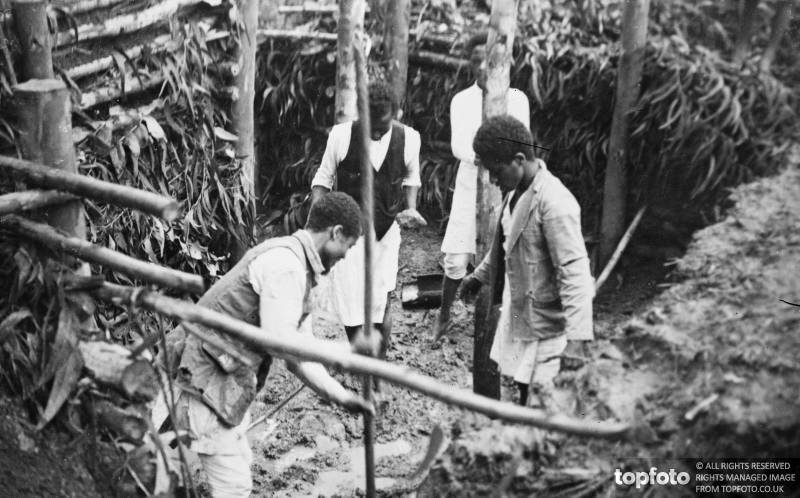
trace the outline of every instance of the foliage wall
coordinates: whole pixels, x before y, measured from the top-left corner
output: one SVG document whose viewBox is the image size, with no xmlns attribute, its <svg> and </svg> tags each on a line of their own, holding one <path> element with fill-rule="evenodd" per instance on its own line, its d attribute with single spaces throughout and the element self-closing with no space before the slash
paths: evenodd
<svg viewBox="0 0 800 498">
<path fill-rule="evenodd" d="M 685 212 L 695 220 L 700 209 L 711 213 L 730 187 L 779 166 L 787 138 L 796 133 L 797 98 L 779 65 L 775 72 L 785 80 L 758 71 L 753 60 L 738 68 L 728 62 L 736 17 L 733 4 L 714 2 L 653 2 L 640 103 L 632 117 L 632 152 L 629 159 L 633 208 L 644 202 Z M 524 12 L 515 46 L 512 85 L 526 92 L 531 104 L 531 122 L 537 144 L 550 149 L 542 154 L 552 169 L 578 197 L 584 210 L 584 230 L 592 234 L 599 224 L 602 184 L 615 90 L 621 15 L 619 2 L 595 2 L 595 11 L 588 10 L 588 2 L 552 2 Z M 307 191 L 325 144 L 325 131 L 331 126 L 335 69 L 333 44 L 273 41 L 260 50 L 258 104 L 261 133 L 260 159 L 270 187 L 263 201 L 272 215 L 285 208 L 289 194 Z M 421 205 L 437 218 L 445 218 L 457 165 L 449 154 L 449 102 L 453 95 L 470 84 L 469 75 L 448 68 L 411 65 L 404 122 L 420 130 L 423 140 Z M 764 22 L 756 44 L 764 42 L 770 13 L 768 4 L 763 10 Z M 785 41 L 781 54 L 784 65 L 791 60 L 791 40 Z M 411 51 L 431 48 L 412 42 Z M 464 56 L 456 46 L 452 54 Z"/>
</svg>

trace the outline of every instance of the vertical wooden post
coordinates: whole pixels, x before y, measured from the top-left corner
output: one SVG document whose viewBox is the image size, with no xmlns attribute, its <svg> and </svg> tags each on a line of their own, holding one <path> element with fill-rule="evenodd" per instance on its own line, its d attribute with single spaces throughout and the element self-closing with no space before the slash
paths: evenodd
<svg viewBox="0 0 800 498">
<path fill-rule="evenodd" d="M 363 32 L 365 9 L 365 0 L 339 0 L 340 11 L 338 23 L 336 88 L 335 105 L 335 123 L 341 123 L 355 120 L 358 115 L 357 108 L 356 69 L 354 51 L 354 33 Z"/>
<path fill-rule="evenodd" d="M 779 46 L 789 26 L 792 16 L 792 6 L 793 0 L 782 0 L 776 5 L 774 15 L 771 24 L 770 40 L 759 62 L 760 69 L 765 72 L 769 71 L 774 60 Z"/>
<path fill-rule="evenodd" d="M 51 50 L 51 40 L 46 11 L 48 3 L 44 0 L 15 0 L 12 4 L 12 11 L 14 19 L 15 29 L 21 48 L 21 60 L 22 70 L 20 80 L 24 81 L 30 79 L 49 79 L 54 77 Z"/>
<path fill-rule="evenodd" d="M 69 91 L 64 83 L 57 79 L 33 79 L 14 86 L 14 95 L 19 127 L 19 137 L 23 158 L 72 173 L 78 173 L 71 131 L 71 108 Z M 70 235 L 81 238 L 86 238 L 86 228 L 81 200 L 45 208 L 40 212 L 46 222 Z"/>
<path fill-rule="evenodd" d="M 518 5 L 517 0 L 493 0 L 486 50 L 487 82 L 483 100 L 483 111 L 484 121 L 490 117 L 507 113 L 507 96 L 510 84 L 510 71 Z M 498 314 L 492 311 L 491 294 L 485 291 L 480 294 L 476 306 L 473 365 L 473 392 L 497 399 L 500 397 L 500 378 L 495 364 L 488 358 L 494 337 Z M 477 255 L 480 260 L 488 251 L 497 218 L 502 201 L 499 189 L 491 184 L 487 170 L 479 167 L 477 187 Z"/>
<path fill-rule="evenodd" d="M 356 71 L 357 105 L 360 135 L 358 141 L 360 150 L 362 187 L 361 187 L 364 251 L 364 312 L 363 335 L 368 338 L 372 332 L 372 296 L 373 228 L 374 201 L 373 194 L 373 168 L 369 158 L 370 126 L 369 101 L 365 47 L 363 43 L 365 36 L 362 30 L 355 33 L 360 38 L 353 44 Z M 375 497 L 374 442 L 375 422 L 372 414 L 364 413 L 364 434 L 365 456 L 366 496 L 370 498 Z M 363 395 L 368 402 L 372 402 L 372 376 L 364 376 Z"/>
<path fill-rule="evenodd" d="M 756 32 L 758 25 L 758 6 L 759 0 L 742 0 L 740 5 L 739 20 L 739 29 L 734 47 L 733 59 L 735 63 L 740 64 L 744 61 L 751 49 L 751 41 Z"/>
<path fill-rule="evenodd" d="M 236 156 L 241 163 L 241 183 L 247 204 L 246 215 L 246 226 L 242 226 L 233 251 L 233 258 L 238 261 L 248 248 L 256 216 L 256 183 L 258 174 L 255 170 L 254 112 L 255 79 L 258 18 L 259 6 L 258 0 L 238 0 L 237 5 L 243 29 L 238 41 L 236 60 L 241 69 L 233 80 L 240 96 L 232 104 L 232 126 L 238 138 L 235 147 Z"/>
<path fill-rule="evenodd" d="M 385 56 L 388 61 L 388 76 L 398 110 L 403 108 L 406 91 L 408 60 L 409 23 L 410 7 L 409 0 L 394 0 L 388 2 L 384 30 L 384 38 Z"/>
<path fill-rule="evenodd" d="M 615 108 L 613 113 L 604 183 L 602 215 L 601 224 L 600 257 L 601 267 L 608 261 L 626 228 L 627 177 L 627 163 L 629 132 L 629 116 L 640 96 L 640 83 L 645 52 L 649 6 L 649 0 L 627 0 L 625 4 L 622 23 L 622 51 L 618 71 Z"/>
</svg>

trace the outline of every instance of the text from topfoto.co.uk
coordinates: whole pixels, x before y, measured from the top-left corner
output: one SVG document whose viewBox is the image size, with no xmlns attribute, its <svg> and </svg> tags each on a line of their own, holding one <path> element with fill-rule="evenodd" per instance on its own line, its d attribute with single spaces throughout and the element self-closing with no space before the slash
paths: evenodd
<svg viewBox="0 0 800 498">
<path fill-rule="evenodd" d="M 648 472 L 639 471 L 633 472 L 623 472 L 617 468 L 614 473 L 615 483 L 618 485 L 623 485 L 627 486 L 634 485 L 636 489 L 640 489 L 646 486 L 657 485 L 687 485 L 691 480 L 691 475 L 687 472 L 679 472 L 672 468 L 665 471 L 660 471 L 655 467 L 651 467 Z"/>
<path fill-rule="evenodd" d="M 739 494 L 755 495 L 784 496 L 792 495 L 800 490 L 798 481 L 797 470 L 800 466 L 800 459 L 789 458 L 785 459 L 765 459 L 761 460 L 729 459 L 702 460 L 698 459 L 682 459 L 674 465 L 661 467 L 651 466 L 638 470 L 633 464 L 628 472 L 618 468 L 614 472 L 614 481 L 617 486 L 636 489 L 643 491 L 650 486 L 667 486 L 684 487 L 699 496 Z"/>
</svg>

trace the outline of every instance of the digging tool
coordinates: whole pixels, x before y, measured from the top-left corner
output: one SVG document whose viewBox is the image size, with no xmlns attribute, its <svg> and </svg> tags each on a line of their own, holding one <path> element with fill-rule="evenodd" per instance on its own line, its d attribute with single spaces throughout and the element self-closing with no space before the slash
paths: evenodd
<svg viewBox="0 0 800 498">
<path fill-rule="evenodd" d="M 303 384 L 291 394 L 280 402 L 267 413 L 259 417 L 252 422 L 247 428 L 246 432 L 248 432 L 257 426 L 263 423 L 272 417 L 301 392 L 305 388 L 305 384 Z"/>
<path fill-rule="evenodd" d="M 369 156 L 370 129 L 369 98 L 367 88 L 366 57 L 366 36 L 362 33 L 355 38 L 358 43 L 354 43 L 354 51 L 356 71 L 357 102 L 360 134 L 358 138 L 360 148 L 362 185 L 361 194 L 362 199 L 364 254 L 365 258 L 364 271 L 364 321 L 362 327 L 362 332 L 368 341 L 372 332 L 372 259 L 373 243 L 371 234 L 373 229 L 373 171 Z M 365 453 L 366 497 L 371 498 L 375 497 L 374 439 L 375 423 L 373 413 L 364 412 L 364 441 Z M 364 376 L 363 395 L 368 404 L 372 402 L 372 376 Z"/>
<path fill-rule="evenodd" d="M 621 239 L 616 248 L 609 261 L 595 282 L 595 292 L 599 291 L 600 287 L 604 284 L 611 272 L 614 268 L 631 238 L 641 219 L 645 211 L 647 206 L 643 206 L 637 213 L 633 220 Z"/>
<path fill-rule="evenodd" d="M 400 481 L 387 491 L 390 495 L 410 493 L 418 489 L 428 474 L 435 460 L 441 453 L 447 439 L 441 425 L 437 424 L 433 429 L 430 436 L 427 450 L 422 460 L 416 469 L 410 474 L 400 479 Z"/>
</svg>

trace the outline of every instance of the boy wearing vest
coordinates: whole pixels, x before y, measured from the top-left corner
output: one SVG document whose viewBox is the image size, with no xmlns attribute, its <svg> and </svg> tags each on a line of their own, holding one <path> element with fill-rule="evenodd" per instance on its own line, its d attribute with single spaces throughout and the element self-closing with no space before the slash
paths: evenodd
<svg viewBox="0 0 800 498">
<path fill-rule="evenodd" d="M 581 228 L 579 204 L 569 190 L 549 172 L 544 162 L 534 156 L 532 135 L 525 125 L 510 115 L 489 118 L 477 131 L 473 143 L 476 164 L 488 170 L 492 181 L 506 194 L 490 250 L 472 274 L 467 276 L 462 283 L 462 292 L 470 293 L 482 284 L 489 285 L 494 304 L 503 303 L 489 358 L 497 362 L 502 374 L 514 377 L 520 392 L 520 404 L 556 409 L 552 402 L 553 379 L 559 373 L 561 356 L 568 340 L 592 340 L 592 304 L 594 285 Z M 529 387 L 534 396 L 528 400 Z"/>
<path fill-rule="evenodd" d="M 176 380 L 180 393 L 176 406 L 177 427 L 188 431 L 192 441 L 190 449 L 198 454 L 206 472 L 213 497 L 248 497 L 252 488 L 250 469 L 252 454 L 245 434 L 250 422 L 249 406 L 264 383 L 272 360 L 270 356 L 200 324 L 179 325 L 169 336 L 170 365 L 177 365 Z M 328 272 L 352 246 L 361 233 L 360 209 L 353 199 L 341 192 L 326 197 L 312 207 L 305 228 L 289 236 L 269 239 L 249 250 L 238 263 L 203 295 L 198 304 L 258 326 L 267 334 L 297 334 L 298 341 L 311 334 L 310 293 L 320 275 Z M 321 363 L 293 362 L 286 360 L 289 370 L 322 397 L 355 411 L 372 409 L 356 393 L 349 391 L 331 377 Z M 223 341 L 249 361 L 248 365 L 191 334 L 187 334 L 183 327 L 194 327 Z"/>
<path fill-rule="evenodd" d="M 421 184 L 419 170 L 420 134 L 413 129 L 393 120 L 397 110 L 390 87 L 382 81 L 369 84 L 370 129 L 369 156 L 374 172 L 374 219 L 373 230 L 364 236 L 373 237 L 372 325 L 381 333 L 382 339 L 379 357 L 384 359 L 389 343 L 391 325 L 389 293 L 395 289 L 401 236 L 399 222 L 405 227 L 425 225 L 425 221 L 416 210 L 417 193 Z M 316 203 L 335 187 L 361 202 L 361 158 L 359 143 L 359 121 L 337 124 L 331 130 L 321 164 L 312 182 L 312 202 Z M 362 236 L 344 259 L 332 269 L 330 281 L 332 310 L 343 324 L 351 343 L 355 340 L 364 324 L 364 250 Z"/>
</svg>

